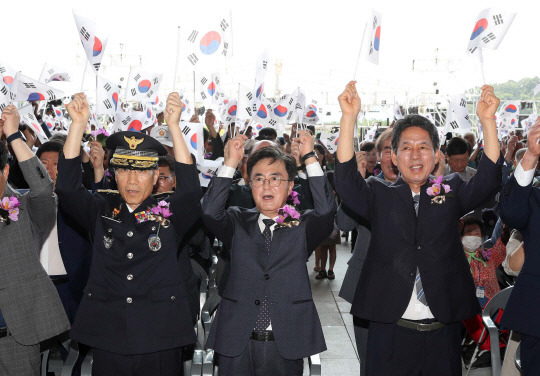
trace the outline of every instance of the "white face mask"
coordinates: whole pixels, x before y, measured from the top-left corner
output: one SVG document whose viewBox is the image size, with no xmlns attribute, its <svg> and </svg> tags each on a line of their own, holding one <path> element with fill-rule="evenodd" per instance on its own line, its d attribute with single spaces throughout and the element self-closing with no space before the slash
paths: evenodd
<svg viewBox="0 0 540 376">
<path fill-rule="evenodd" d="M 482 238 L 477 236 L 464 236 L 462 239 L 462 243 L 465 248 L 470 251 L 475 251 L 482 246 Z"/>
</svg>

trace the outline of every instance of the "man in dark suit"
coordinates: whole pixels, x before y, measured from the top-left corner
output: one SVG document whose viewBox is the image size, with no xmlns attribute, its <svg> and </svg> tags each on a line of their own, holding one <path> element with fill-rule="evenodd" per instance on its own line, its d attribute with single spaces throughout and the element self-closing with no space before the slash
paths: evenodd
<svg viewBox="0 0 540 376">
<path fill-rule="evenodd" d="M 498 191 L 501 179 L 500 154 L 494 115 L 499 103 L 491 87 L 485 85 L 476 110 L 484 130 L 485 154 L 480 163 L 477 175 L 465 184 L 457 174 L 437 183 L 429 178 L 439 157 L 439 138 L 435 126 L 422 116 L 412 115 L 396 122 L 392 136 L 392 160 L 402 175 L 390 186 L 377 179 L 365 181 L 357 170 L 353 147 L 354 124 L 360 109 L 360 100 L 354 82 L 350 82 L 339 98 L 342 113 L 340 140 L 337 151 L 336 176 L 336 188 L 344 204 L 357 214 L 370 222 L 372 230 L 371 240 L 351 309 L 353 315 L 370 321 L 367 349 L 367 375 L 461 375 L 460 321 L 472 317 L 480 311 L 470 270 L 461 245 L 458 229 L 459 218 L 481 204 Z"/>
<path fill-rule="evenodd" d="M 279 209 L 283 207 L 293 187 L 296 165 L 293 157 L 284 155 L 278 148 L 263 148 L 251 155 L 247 162 L 248 174 L 256 207 L 252 209 L 224 208 L 235 169 L 242 157 L 245 136 L 239 135 L 225 146 L 225 164 L 208 189 L 203 202 L 203 219 L 206 225 L 230 250 L 230 274 L 206 346 L 213 349 L 219 354 L 219 375 L 235 376 L 252 375 L 302 375 L 304 357 L 324 351 L 326 347 L 320 323 L 312 297 L 306 262 L 313 249 L 331 233 L 336 209 L 332 190 L 317 161 L 313 150 L 314 138 L 305 130 L 296 145 L 307 166 L 311 191 L 315 201 L 315 209 L 303 212 L 298 221 L 291 222 L 289 227 L 277 224 Z"/>
<path fill-rule="evenodd" d="M 49 277 L 39 262 L 39 250 L 44 238 L 54 224 L 55 212 L 55 200 L 53 192 L 53 184 L 42 164 L 25 143 L 18 129 L 20 117 L 14 105 L 10 105 L 3 109 L 0 122 L 0 139 L 4 135 L 18 160 L 24 178 L 31 190 L 22 196 L 7 184 L 10 168 L 7 162 L 7 146 L 0 140 L 0 198 L 3 202 L 1 209 L 6 209 L 7 202 L 16 199 L 20 204 L 18 215 L 12 214 L 5 210 L 0 210 L 0 375 L 39 375 L 40 367 L 40 358 L 39 343 L 69 330 L 69 323 L 57 293 Z"/>
<path fill-rule="evenodd" d="M 540 315 L 540 233 L 539 229 L 540 221 L 540 189 L 533 187 L 534 174 L 540 155 L 540 117 L 529 131 L 527 144 L 528 148 L 514 174 L 503 187 L 500 200 L 500 207 L 501 219 L 508 225 L 519 230 L 523 237 L 525 253 L 525 261 L 518 277 L 504 313 L 501 324 L 522 334 L 520 349 L 523 375 L 540 375 L 540 326 L 538 322 Z"/>
<path fill-rule="evenodd" d="M 177 260 L 177 251 L 185 233 L 200 216 L 200 186 L 195 165 L 182 136 L 179 126 L 182 104 L 177 93 L 170 94 L 164 114 L 174 144 L 175 170 L 177 189 L 173 195 L 160 202 L 151 194 L 158 177 L 158 156 L 167 154 L 166 149 L 155 139 L 138 132 L 118 132 L 107 138 L 107 145 L 114 153 L 110 163 L 115 169 L 115 177 L 119 191 L 102 192 L 92 196 L 81 184 L 80 144 L 89 116 L 89 105 L 81 92 L 65 107 L 73 120 L 60 162 L 56 189 L 63 209 L 92 235 L 94 242 L 93 257 L 89 280 L 70 335 L 74 339 L 93 348 L 93 375 L 179 375 L 182 369 L 181 347 L 195 342 L 195 338 L 184 277 L 180 275 Z"/>
</svg>

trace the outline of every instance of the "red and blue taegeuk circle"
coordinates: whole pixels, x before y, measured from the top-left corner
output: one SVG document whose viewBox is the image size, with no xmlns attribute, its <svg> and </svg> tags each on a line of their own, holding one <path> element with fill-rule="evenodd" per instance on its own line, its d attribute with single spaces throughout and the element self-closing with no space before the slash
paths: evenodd
<svg viewBox="0 0 540 376">
<path fill-rule="evenodd" d="M 140 132 L 142 129 L 142 123 L 138 120 L 133 120 L 129 125 L 127 131 L 129 131 Z"/>
<path fill-rule="evenodd" d="M 102 51 L 103 48 L 102 43 L 97 37 L 94 37 L 93 53 L 93 57 L 95 57 L 99 55 Z"/>
<path fill-rule="evenodd" d="M 140 93 L 145 93 L 149 91 L 151 87 L 151 83 L 149 80 L 145 79 L 146 80 L 141 80 L 138 84 L 138 89 Z"/>
<path fill-rule="evenodd" d="M 266 108 L 262 103 L 257 112 L 257 116 L 260 118 L 265 119 L 267 116 L 267 110 Z"/>
<path fill-rule="evenodd" d="M 203 54 L 207 55 L 211 55 L 216 52 L 219 48 L 221 44 L 221 37 L 219 33 L 215 31 L 210 31 L 204 35 L 201 39 L 200 44 L 200 49 Z"/>
<path fill-rule="evenodd" d="M 287 107 L 281 105 L 277 105 L 274 109 L 274 114 L 278 116 L 278 117 L 282 117 L 286 116 L 288 111 Z"/>
<path fill-rule="evenodd" d="M 483 18 L 479 20 L 478 20 L 475 26 L 471 35 L 470 40 L 474 40 L 475 39 L 486 30 L 488 26 L 488 22 L 487 19 Z"/>
<path fill-rule="evenodd" d="M 232 105 L 228 110 L 228 114 L 232 116 L 236 116 L 237 112 L 237 107 L 236 105 Z"/>
</svg>

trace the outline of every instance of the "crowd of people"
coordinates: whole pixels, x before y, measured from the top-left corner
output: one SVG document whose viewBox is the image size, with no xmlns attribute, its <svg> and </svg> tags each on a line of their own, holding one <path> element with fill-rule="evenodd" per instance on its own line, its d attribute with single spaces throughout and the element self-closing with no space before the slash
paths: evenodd
<svg viewBox="0 0 540 376">
<path fill-rule="evenodd" d="M 205 347 L 215 350 L 220 375 L 303 375 L 303 358 L 327 350 L 309 280 L 335 279 L 336 247 L 344 236 L 350 237 L 351 255 L 339 295 L 350 303 L 362 375 L 461 375 L 463 343 L 478 343 L 482 352 L 488 354 L 491 347 L 482 330 L 481 310 L 501 289 L 515 285 L 506 309 L 493 318 L 506 329 L 515 331 L 509 343 L 519 341 L 523 374 L 540 375 L 540 326 L 534 323 L 540 306 L 536 224 L 540 216 L 537 166 L 540 154 L 540 118 L 525 137 L 518 129 L 500 142 L 494 117 L 500 102 L 491 86 L 483 86 L 476 112 L 484 133 L 480 140 L 475 133 L 449 134 L 441 144 L 436 126 L 422 115 L 408 115 L 376 133 L 374 141 L 355 141 L 354 126 L 362 105 L 353 80 L 339 97 L 342 114 L 337 152 L 332 154 L 322 143 L 318 127 L 293 124 L 290 133 L 281 135 L 273 128 L 262 128 L 255 137 L 251 126 L 241 132 L 233 125 L 223 133 L 211 109 L 204 114 L 204 159 L 224 161 L 208 186 L 201 185 L 196 157 L 191 154 L 180 129 L 182 104 L 178 93 L 171 93 L 155 125 L 141 132 L 121 131 L 108 135 L 89 128 L 90 109 L 85 94 L 77 93 L 65 107 L 70 131 L 55 131 L 43 143 L 22 123 L 15 105 L 4 107 L 0 122 L 0 281 L 0 375 L 38 375 L 40 371 L 40 342 L 68 335 L 80 344 L 82 356 L 91 348 L 93 375 L 182 375 L 182 348 L 196 342 L 194 326 L 200 317 L 199 281 L 193 269 L 192 261 L 209 271 L 214 240 L 220 241 L 219 305 Z M 512 349 L 504 358 L 505 375 L 516 371 Z M 315 258 L 315 275 L 306 269 L 308 258 Z M 196 114 L 189 122 L 200 122 Z"/>
</svg>

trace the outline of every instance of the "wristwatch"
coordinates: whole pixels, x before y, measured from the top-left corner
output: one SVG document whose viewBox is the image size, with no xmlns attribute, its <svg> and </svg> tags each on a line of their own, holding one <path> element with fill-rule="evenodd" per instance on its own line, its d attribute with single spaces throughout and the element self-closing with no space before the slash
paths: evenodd
<svg viewBox="0 0 540 376">
<path fill-rule="evenodd" d="M 19 138 L 24 140 L 23 137 L 22 133 L 19 131 L 18 131 L 14 133 L 13 134 L 6 138 L 7 143 L 9 144 L 15 140 Z"/>
<path fill-rule="evenodd" d="M 306 154 L 301 158 L 301 161 L 304 165 L 305 163 L 305 161 L 310 158 L 313 157 L 318 160 L 318 157 L 314 150 L 310 152 Z"/>
</svg>

